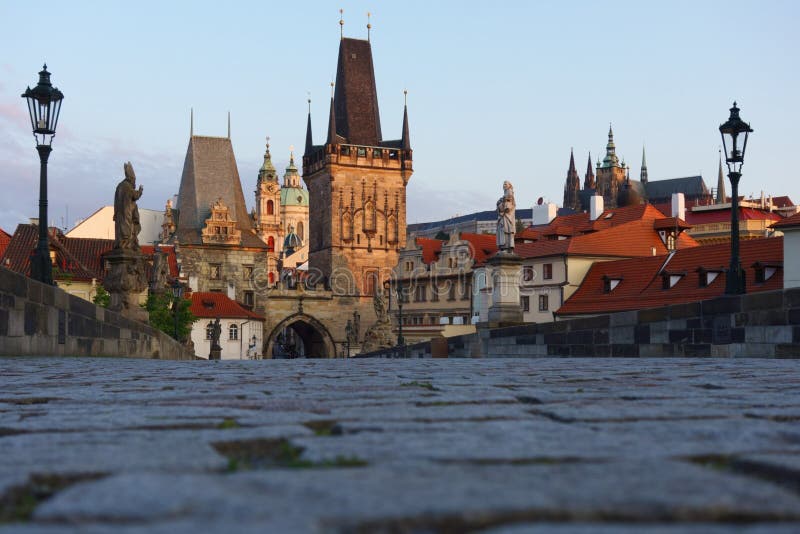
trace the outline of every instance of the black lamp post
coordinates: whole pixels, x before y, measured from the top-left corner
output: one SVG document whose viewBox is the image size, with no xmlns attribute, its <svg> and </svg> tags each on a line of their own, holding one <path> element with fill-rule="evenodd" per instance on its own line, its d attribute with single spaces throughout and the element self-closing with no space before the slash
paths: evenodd
<svg viewBox="0 0 800 534">
<path fill-rule="evenodd" d="M 753 132 L 749 124 L 741 120 L 739 116 L 739 109 L 734 101 L 729 119 L 719 127 L 723 142 L 728 170 L 728 176 L 731 183 L 731 252 L 730 265 L 726 277 L 726 294 L 745 294 L 746 288 L 745 273 L 741 265 L 739 251 L 739 213 L 738 187 L 749 133 Z M 743 134 L 743 139 L 739 137 Z"/>
<path fill-rule="evenodd" d="M 39 235 L 37 247 L 30 259 L 31 271 L 31 277 L 41 282 L 53 285 L 52 268 L 49 250 L 47 214 L 47 164 L 51 149 L 52 140 L 55 134 L 62 101 L 64 96 L 57 88 L 53 87 L 50 81 L 50 76 L 45 63 L 43 70 L 39 72 L 39 82 L 32 90 L 29 86 L 21 96 L 27 100 L 32 129 L 40 159 Z"/>
<path fill-rule="evenodd" d="M 183 286 L 178 279 L 175 279 L 171 287 L 173 296 L 174 297 L 173 304 L 174 326 L 174 338 L 179 341 L 179 320 L 180 304 L 183 294 L 184 289 Z"/>
<path fill-rule="evenodd" d="M 398 316 L 398 335 L 397 344 L 400 346 L 405 346 L 405 341 L 403 335 L 403 313 L 404 291 L 404 287 L 401 279 L 397 279 L 397 290 Z"/>
</svg>

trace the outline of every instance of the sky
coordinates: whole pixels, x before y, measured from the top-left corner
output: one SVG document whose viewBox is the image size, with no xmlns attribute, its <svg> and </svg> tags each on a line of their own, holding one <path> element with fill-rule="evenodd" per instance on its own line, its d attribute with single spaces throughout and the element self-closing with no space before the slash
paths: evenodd
<svg viewBox="0 0 800 534">
<path fill-rule="evenodd" d="M 540 197 L 561 204 L 571 148 L 582 178 L 590 151 L 593 161 L 604 154 L 609 123 L 613 124 L 617 153 L 631 166 L 631 176 L 637 179 L 644 145 L 650 181 L 701 174 L 710 188 L 716 186 L 720 141 L 718 129 L 735 99 L 752 128 L 740 188 L 741 195 L 787 195 L 800 203 L 792 127 L 800 123 L 797 99 L 800 1 L 555 2 L 539 1 L 287 1 L 52 2 L 42 14 L 22 2 L 0 1 L 0 227 L 9 232 L 38 213 L 39 164 L 22 91 L 36 84 L 43 61 L 65 98 L 49 164 L 49 220 L 65 228 L 112 201 L 126 161 L 132 162 L 144 191 L 139 207 L 162 210 L 167 199 L 177 193 L 189 136 L 190 109 L 194 109 L 194 132 L 200 135 L 227 136 L 227 112 L 231 113 L 231 138 L 249 208 L 268 135 L 274 162 L 282 174 L 292 145 L 303 152 L 309 93 L 315 144 L 323 141 L 326 134 L 331 82 L 335 76 L 339 36 L 339 8 L 344 9 L 344 36 L 366 39 L 367 12 L 371 12 L 371 37 L 384 139 L 400 139 L 404 90 L 408 89 L 408 106 L 415 171 L 407 188 L 408 223 L 430 221 L 493 208 L 506 179 L 514 184 L 518 207 L 529 207 Z"/>
</svg>

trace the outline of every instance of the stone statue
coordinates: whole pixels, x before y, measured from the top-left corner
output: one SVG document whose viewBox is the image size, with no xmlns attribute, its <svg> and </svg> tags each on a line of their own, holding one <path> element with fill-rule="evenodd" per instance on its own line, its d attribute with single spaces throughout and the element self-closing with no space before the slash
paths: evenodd
<svg viewBox="0 0 800 534">
<path fill-rule="evenodd" d="M 211 346 L 212 350 L 217 349 L 221 349 L 221 346 L 219 344 L 221 333 L 221 328 L 220 319 L 217 317 L 212 325 L 211 340 Z"/>
<path fill-rule="evenodd" d="M 376 289 L 374 293 L 373 300 L 373 305 L 377 318 L 377 322 L 381 323 L 389 321 L 384 296 L 382 291 Z"/>
<path fill-rule="evenodd" d="M 373 298 L 373 305 L 376 315 L 376 322 L 369 328 L 365 334 L 362 346 L 363 352 L 370 352 L 394 346 L 394 338 L 392 331 L 390 320 L 383 291 L 376 289 Z"/>
<path fill-rule="evenodd" d="M 498 215 L 497 226 L 497 245 L 499 250 L 513 253 L 516 228 L 516 222 L 515 209 L 516 207 L 514 193 L 512 184 L 508 181 L 504 181 L 503 186 L 503 195 L 497 202 L 497 211 Z"/>
<path fill-rule="evenodd" d="M 138 234 L 141 229 L 138 207 L 136 202 L 142 195 L 144 189 L 141 185 L 136 189 L 136 177 L 131 163 L 127 161 L 124 165 L 125 178 L 118 185 L 115 192 L 114 206 L 115 236 L 114 249 L 124 250 L 139 251 Z"/>
<path fill-rule="evenodd" d="M 160 294 L 165 292 L 167 288 L 169 275 L 170 275 L 168 259 L 167 255 L 162 251 L 157 249 L 154 253 L 153 258 L 152 271 L 151 275 L 150 288 L 151 293 Z"/>
</svg>

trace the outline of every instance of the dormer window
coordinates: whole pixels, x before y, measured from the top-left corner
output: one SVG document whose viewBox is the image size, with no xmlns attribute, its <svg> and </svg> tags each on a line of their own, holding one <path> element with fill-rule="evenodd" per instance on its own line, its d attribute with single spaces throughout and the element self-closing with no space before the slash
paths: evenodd
<svg viewBox="0 0 800 534">
<path fill-rule="evenodd" d="M 662 276 L 662 289 L 666 290 L 670 289 L 676 285 L 683 277 L 686 273 L 675 273 L 663 272 L 661 276 Z"/>
<path fill-rule="evenodd" d="M 757 262 L 751 266 L 754 268 L 754 279 L 756 284 L 763 284 L 774 276 L 778 269 L 782 268 L 782 264 L 768 264 Z"/>
<path fill-rule="evenodd" d="M 622 276 L 603 276 L 603 289 L 604 293 L 609 293 L 615 289 L 619 284 L 622 280 Z"/>
<path fill-rule="evenodd" d="M 697 269 L 698 277 L 699 287 L 707 287 L 711 285 L 718 277 L 721 272 L 723 272 L 723 268 L 715 269 L 706 269 L 702 267 Z"/>
</svg>

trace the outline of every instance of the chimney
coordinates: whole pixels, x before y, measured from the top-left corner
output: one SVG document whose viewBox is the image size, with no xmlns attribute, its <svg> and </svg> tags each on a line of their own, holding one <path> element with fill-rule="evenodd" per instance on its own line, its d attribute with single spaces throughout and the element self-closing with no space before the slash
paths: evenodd
<svg viewBox="0 0 800 534">
<path fill-rule="evenodd" d="M 199 287 L 198 282 L 198 278 L 196 275 L 192 275 L 188 277 L 188 281 L 189 289 L 192 291 L 197 291 Z"/>
<path fill-rule="evenodd" d="M 602 214 L 604 210 L 604 201 L 602 196 L 598 195 L 590 196 L 590 220 L 592 221 L 596 220 Z"/>
<path fill-rule="evenodd" d="M 677 217 L 685 221 L 685 198 L 684 193 L 672 193 L 672 209 L 671 214 L 673 217 Z"/>
<path fill-rule="evenodd" d="M 228 282 L 227 287 L 227 294 L 228 298 L 235 301 L 236 300 L 236 296 L 235 285 L 233 282 Z"/>
<path fill-rule="evenodd" d="M 534 226 L 539 225 L 548 225 L 557 215 L 558 208 L 555 203 L 548 202 L 546 203 L 534 205 L 532 209 L 532 223 Z"/>
</svg>

